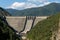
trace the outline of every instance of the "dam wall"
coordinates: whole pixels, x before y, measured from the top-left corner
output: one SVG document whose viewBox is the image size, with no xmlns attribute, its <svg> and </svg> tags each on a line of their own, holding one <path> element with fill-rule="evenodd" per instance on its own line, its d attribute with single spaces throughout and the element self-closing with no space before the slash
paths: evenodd
<svg viewBox="0 0 60 40">
<path fill-rule="evenodd" d="M 6 19 L 9 25 L 13 28 L 19 32 L 23 29 L 25 24 L 26 16 L 25 16 L 21 17 L 23 16 L 19 17 L 17 17 L 9 16 L 11 17 L 7 16 Z"/>
<path fill-rule="evenodd" d="M 34 22 L 34 26 L 33 24 L 34 27 L 38 22 L 43 20 L 47 18 L 49 16 L 37 16 Z"/>
<path fill-rule="evenodd" d="M 38 22 L 43 20 L 47 18 L 49 16 L 6 16 L 6 19 L 8 23 L 11 27 L 19 32 L 23 31 L 21 32 L 23 33 L 27 33 L 28 30 L 29 32 L 31 28 L 35 26 Z"/>
</svg>

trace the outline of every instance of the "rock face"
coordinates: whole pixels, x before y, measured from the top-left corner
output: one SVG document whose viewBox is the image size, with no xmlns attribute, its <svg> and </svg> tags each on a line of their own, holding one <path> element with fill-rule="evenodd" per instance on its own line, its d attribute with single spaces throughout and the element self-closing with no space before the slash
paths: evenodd
<svg viewBox="0 0 60 40">
<path fill-rule="evenodd" d="M 0 16 L 10 16 L 10 15 L 7 11 L 0 7 Z"/>
</svg>

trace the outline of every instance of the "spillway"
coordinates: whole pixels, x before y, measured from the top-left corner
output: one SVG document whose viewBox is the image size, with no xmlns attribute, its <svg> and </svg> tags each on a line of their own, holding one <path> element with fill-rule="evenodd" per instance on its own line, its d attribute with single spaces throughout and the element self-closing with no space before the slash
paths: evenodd
<svg viewBox="0 0 60 40">
<path fill-rule="evenodd" d="M 27 33 L 27 30 L 28 32 L 31 28 L 33 20 L 27 20 L 27 23 L 25 29 L 22 33 Z"/>
</svg>

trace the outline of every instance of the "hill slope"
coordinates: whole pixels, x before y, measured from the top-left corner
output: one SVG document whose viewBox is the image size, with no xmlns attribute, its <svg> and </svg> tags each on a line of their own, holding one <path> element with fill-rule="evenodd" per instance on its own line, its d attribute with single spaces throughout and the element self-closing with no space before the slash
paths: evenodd
<svg viewBox="0 0 60 40">
<path fill-rule="evenodd" d="M 59 14 L 51 16 L 46 19 L 42 21 L 37 23 L 35 27 L 30 30 L 31 31 L 27 33 L 27 38 L 31 40 L 52 40 L 50 38 L 52 37 L 52 33 L 56 32 L 58 30 L 59 26 L 57 25 L 59 24 L 60 12 Z"/>
<path fill-rule="evenodd" d="M 51 4 L 41 7 L 33 8 L 22 10 L 9 9 L 6 10 L 14 16 L 47 16 L 55 14 L 60 11 L 60 3 L 51 3 Z"/>
<path fill-rule="evenodd" d="M 19 40 L 19 37 L 17 37 L 16 32 L 12 27 L 10 27 L 5 18 L 5 17 L 2 16 L 10 16 L 10 14 L 2 8 L 0 6 L 0 40 L 16 40 L 14 39 Z"/>
<path fill-rule="evenodd" d="M 0 7 L 0 16 L 9 16 L 12 15 L 7 12 L 7 11 Z"/>
<path fill-rule="evenodd" d="M 2 17 L 0 17 L 0 40 L 19 40 L 19 38 L 16 34 L 16 31 L 8 25 L 7 21 Z"/>
</svg>

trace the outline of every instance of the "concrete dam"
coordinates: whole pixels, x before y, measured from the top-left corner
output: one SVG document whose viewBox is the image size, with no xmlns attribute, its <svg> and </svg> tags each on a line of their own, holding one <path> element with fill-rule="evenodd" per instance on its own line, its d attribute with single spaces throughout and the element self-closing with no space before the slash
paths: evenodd
<svg viewBox="0 0 60 40">
<path fill-rule="evenodd" d="M 47 18 L 49 16 L 6 16 L 6 19 L 9 25 L 18 32 L 24 33 L 28 33 L 26 32 L 30 31 L 31 28 L 35 26 L 38 22 L 43 20 Z"/>
</svg>

